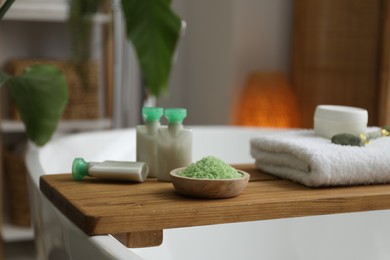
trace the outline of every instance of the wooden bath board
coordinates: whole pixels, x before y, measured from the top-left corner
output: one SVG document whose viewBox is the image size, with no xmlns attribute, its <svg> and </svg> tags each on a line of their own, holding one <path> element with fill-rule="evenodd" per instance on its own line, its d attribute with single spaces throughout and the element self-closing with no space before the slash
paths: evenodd
<svg viewBox="0 0 390 260">
<path fill-rule="evenodd" d="M 133 183 L 105 182 L 91 178 L 87 178 L 80 182 L 73 181 L 71 174 L 45 175 L 40 178 L 40 188 L 43 193 L 63 214 L 88 235 L 94 235 L 111 234 L 128 247 L 138 247 L 157 246 L 163 242 L 163 229 L 219 224 L 294 217 L 388 209 L 390 209 L 390 185 L 375 185 L 325 188 L 310 188 L 260 172 L 251 164 L 234 166 L 251 174 L 251 178 L 247 187 L 240 196 L 228 199 L 213 200 L 189 198 L 176 193 L 171 183 L 161 182 L 154 179 L 149 179 L 144 183 L 139 184 Z"/>
</svg>

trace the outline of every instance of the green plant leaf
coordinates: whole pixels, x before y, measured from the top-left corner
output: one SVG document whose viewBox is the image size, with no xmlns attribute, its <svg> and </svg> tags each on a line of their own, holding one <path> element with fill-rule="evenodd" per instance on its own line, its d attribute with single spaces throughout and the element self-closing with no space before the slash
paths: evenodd
<svg viewBox="0 0 390 260">
<path fill-rule="evenodd" d="M 170 9 L 170 0 L 122 0 L 122 5 L 125 16 L 127 33 L 127 37 L 131 40 L 135 48 L 143 74 L 150 91 L 150 93 L 158 97 L 160 93 L 168 88 L 168 84 L 172 63 L 172 59 L 179 38 L 181 27 L 181 19 Z"/>
<path fill-rule="evenodd" d="M 68 94 L 67 84 L 63 73 L 58 69 L 51 65 L 34 65 L 27 68 L 23 74 L 19 76 L 14 76 L 8 79 L 7 83 L 12 97 L 21 115 L 21 117 L 26 127 L 26 131 L 29 138 L 38 145 L 42 145 L 49 141 L 57 126 L 67 102 Z"/>
<path fill-rule="evenodd" d="M 4 16 L 15 0 L 6 0 L 4 4 L 2 6 L 1 4 L 0 11 L 0 20 L 2 20 Z"/>
</svg>

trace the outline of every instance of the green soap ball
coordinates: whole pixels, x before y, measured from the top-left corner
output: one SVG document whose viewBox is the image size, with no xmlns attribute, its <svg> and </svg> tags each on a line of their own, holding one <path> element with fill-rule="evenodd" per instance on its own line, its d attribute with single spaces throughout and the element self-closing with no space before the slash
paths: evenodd
<svg viewBox="0 0 390 260">
<path fill-rule="evenodd" d="M 356 146 L 364 146 L 364 142 L 357 136 L 351 134 L 345 133 L 341 134 L 338 134 L 332 137 L 331 142 L 335 144 L 343 145 Z"/>
</svg>

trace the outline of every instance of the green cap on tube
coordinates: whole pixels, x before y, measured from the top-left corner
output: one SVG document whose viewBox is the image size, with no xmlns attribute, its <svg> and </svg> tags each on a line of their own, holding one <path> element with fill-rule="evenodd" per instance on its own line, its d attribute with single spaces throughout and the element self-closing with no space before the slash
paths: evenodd
<svg viewBox="0 0 390 260">
<path fill-rule="evenodd" d="M 144 117 L 146 122 L 148 122 L 159 121 L 161 117 L 163 114 L 163 108 L 157 107 L 143 107 L 142 110 L 143 117 Z"/>
<path fill-rule="evenodd" d="M 88 164 L 84 159 L 80 158 L 76 158 L 73 160 L 72 169 L 72 176 L 74 180 L 81 180 L 86 176 L 88 175 Z"/>
<path fill-rule="evenodd" d="M 167 119 L 169 124 L 181 124 L 183 120 L 187 115 L 187 110 L 184 108 L 170 108 L 165 110 L 165 116 Z"/>
</svg>

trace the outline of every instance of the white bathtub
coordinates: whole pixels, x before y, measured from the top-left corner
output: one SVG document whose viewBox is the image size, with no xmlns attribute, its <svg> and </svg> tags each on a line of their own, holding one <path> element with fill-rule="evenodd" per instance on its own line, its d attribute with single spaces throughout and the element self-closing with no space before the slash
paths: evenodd
<svg viewBox="0 0 390 260">
<path fill-rule="evenodd" d="M 377 211 L 261 221 L 164 230 L 164 238 L 162 246 L 137 249 L 128 249 L 109 235 L 88 237 L 67 219 L 40 193 L 38 185 L 40 175 L 70 172 L 73 157 L 84 157 L 87 161 L 120 160 L 135 160 L 135 129 L 121 130 L 84 133 L 58 138 L 40 149 L 30 146 L 27 153 L 26 160 L 30 176 L 30 189 L 35 233 L 39 259 L 110 259 L 195 260 L 219 259 L 228 260 L 246 259 L 317 260 L 345 260 L 390 259 L 390 210 Z M 214 155 L 230 163 L 249 163 L 254 161 L 249 154 L 249 139 L 272 130 L 265 129 L 230 127 L 193 127 L 194 134 L 193 161 L 198 160 L 207 155 Z"/>
</svg>

